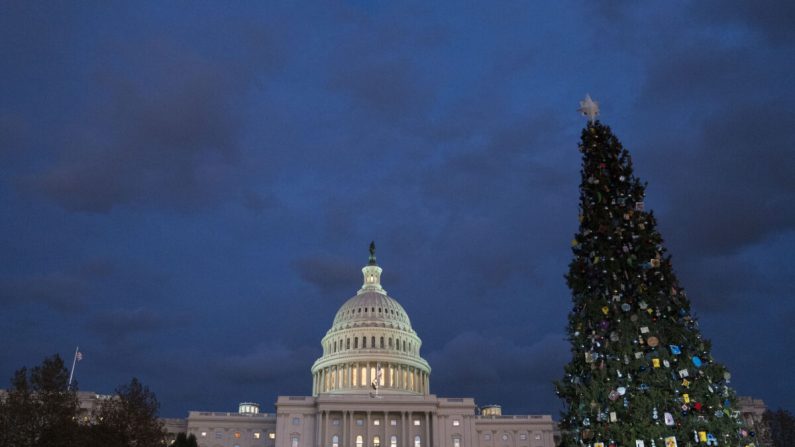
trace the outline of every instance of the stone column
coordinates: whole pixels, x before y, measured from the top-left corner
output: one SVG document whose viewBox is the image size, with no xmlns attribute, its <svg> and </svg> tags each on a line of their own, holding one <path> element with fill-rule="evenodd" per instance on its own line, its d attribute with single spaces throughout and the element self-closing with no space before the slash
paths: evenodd
<svg viewBox="0 0 795 447">
<path fill-rule="evenodd" d="M 365 429 L 365 434 L 364 447 L 372 447 L 370 436 L 371 415 L 371 411 L 367 411 L 366 416 L 365 422 L 366 426 Z"/>
<path fill-rule="evenodd" d="M 405 447 L 411 447 L 408 441 L 409 433 L 408 428 L 411 422 L 410 412 L 403 412 L 403 416 L 402 433 L 403 433 L 402 440 L 402 445 Z"/>
<path fill-rule="evenodd" d="M 425 412 L 425 442 L 425 446 L 430 447 L 432 447 L 430 436 L 430 412 Z"/>
<path fill-rule="evenodd" d="M 320 419 L 318 422 L 319 427 L 320 425 L 320 434 L 317 445 L 320 447 L 324 447 L 325 432 L 325 428 L 324 421 L 325 411 L 322 411 L 319 413 Z"/>
<path fill-rule="evenodd" d="M 324 431 L 324 435 L 322 440 L 321 447 L 326 447 L 327 445 L 327 440 L 329 437 L 329 417 L 330 415 L 328 411 L 325 412 Z"/>
</svg>

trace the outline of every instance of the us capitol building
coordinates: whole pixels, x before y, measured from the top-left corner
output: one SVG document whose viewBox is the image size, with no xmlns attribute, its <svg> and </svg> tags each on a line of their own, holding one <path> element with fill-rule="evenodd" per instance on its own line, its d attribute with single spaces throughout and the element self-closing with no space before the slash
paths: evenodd
<svg viewBox="0 0 795 447">
<path fill-rule="evenodd" d="M 323 355 L 311 366 L 313 396 L 281 396 L 277 398 L 275 414 L 260 413 L 257 403 L 241 403 L 237 413 L 191 411 L 186 419 L 167 420 L 167 427 L 171 433 L 182 431 L 195 435 L 200 447 L 554 447 L 554 423 L 550 415 L 528 415 L 502 416 L 499 405 L 477 408 L 473 398 L 442 398 L 430 393 L 430 364 L 420 356 L 421 342 L 404 308 L 381 287 L 382 268 L 377 265 L 371 243 L 369 264 L 362 268 L 364 279 L 361 290 L 340 307 L 330 328 L 322 340 Z"/>
</svg>

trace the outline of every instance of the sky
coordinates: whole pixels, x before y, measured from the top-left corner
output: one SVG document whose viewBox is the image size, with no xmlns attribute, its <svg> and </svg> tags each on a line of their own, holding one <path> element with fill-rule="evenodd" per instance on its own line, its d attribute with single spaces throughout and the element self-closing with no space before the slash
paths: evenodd
<svg viewBox="0 0 795 447">
<path fill-rule="evenodd" d="M 724 0 L 645 2 L 615 1 L 507 2 L 350 1 L 346 2 L 75 2 L 8 1 L 0 3 L 0 385 L 7 386 L 14 371 L 57 353 L 70 364 L 76 345 L 84 354 L 74 373 L 80 389 L 108 393 L 136 376 L 157 395 L 163 416 L 184 418 L 189 410 L 236 411 L 238 401 L 255 401 L 270 413 L 277 396 L 311 394 L 310 368 L 338 308 L 359 289 L 370 241 L 375 239 L 384 288 L 406 308 L 432 369 L 431 393 L 448 397 L 474 397 L 479 405 L 502 404 L 505 413 L 558 414 L 561 407 L 552 385 L 571 356 L 564 332 L 572 297 L 564 282 L 577 223 L 581 155 L 576 148 L 585 120 L 576 110 L 587 92 L 601 105 L 601 118 L 633 155 L 635 174 L 648 183 L 646 206 L 654 211 L 674 267 L 718 361 L 729 367 L 737 394 L 763 399 L 769 407 L 795 410 L 795 324 L 795 132 L 795 2 Z"/>
</svg>

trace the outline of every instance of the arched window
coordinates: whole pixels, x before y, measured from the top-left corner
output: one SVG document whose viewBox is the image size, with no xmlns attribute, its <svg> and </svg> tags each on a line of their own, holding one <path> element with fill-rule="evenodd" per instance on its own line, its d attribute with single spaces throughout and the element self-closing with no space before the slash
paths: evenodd
<svg viewBox="0 0 795 447">
<path fill-rule="evenodd" d="M 414 439 L 414 447 L 421 447 L 421 437 L 418 435 L 416 435 Z"/>
<path fill-rule="evenodd" d="M 374 348 L 376 347 L 376 340 L 375 336 L 372 336 L 371 339 L 371 347 Z"/>
<path fill-rule="evenodd" d="M 403 340 L 403 350 L 405 353 L 406 349 L 406 342 L 407 341 Z"/>
<path fill-rule="evenodd" d="M 380 347 L 382 350 L 385 346 L 385 340 L 383 336 L 381 337 L 380 338 Z"/>
<path fill-rule="evenodd" d="M 358 341 L 359 339 L 360 338 L 356 337 L 354 339 L 354 349 L 358 349 L 359 345 Z"/>
<path fill-rule="evenodd" d="M 380 438 L 379 436 L 374 436 L 372 442 L 372 447 L 381 447 Z"/>
<path fill-rule="evenodd" d="M 332 447 L 339 447 L 339 437 L 338 435 L 334 435 L 332 438 Z"/>
<path fill-rule="evenodd" d="M 390 439 L 390 447 L 397 447 L 397 436 L 393 435 L 392 435 Z"/>
<path fill-rule="evenodd" d="M 291 447 L 299 447 L 299 436 L 297 435 L 293 435 L 291 438 Z"/>
<path fill-rule="evenodd" d="M 336 352 L 337 350 L 337 343 L 335 340 L 333 343 L 333 352 Z"/>
<path fill-rule="evenodd" d="M 393 339 L 392 337 L 389 337 L 388 341 L 388 345 L 391 350 L 394 346 Z"/>
<path fill-rule="evenodd" d="M 363 439 L 362 435 L 357 435 L 356 438 L 356 447 L 363 447 Z"/>
<path fill-rule="evenodd" d="M 347 338 L 346 341 L 346 350 L 350 349 L 350 338 Z"/>
<path fill-rule="evenodd" d="M 366 336 L 364 337 L 362 337 L 362 348 L 366 348 L 367 346 L 367 340 Z"/>
</svg>

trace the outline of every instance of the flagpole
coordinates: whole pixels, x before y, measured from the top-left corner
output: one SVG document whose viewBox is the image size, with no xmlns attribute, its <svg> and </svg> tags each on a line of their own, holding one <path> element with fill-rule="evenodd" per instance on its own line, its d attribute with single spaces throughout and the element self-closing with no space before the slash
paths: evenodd
<svg viewBox="0 0 795 447">
<path fill-rule="evenodd" d="M 67 390 L 70 390 L 72 381 L 77 359 L 77 355 L 79 351 L 79 346 L 76 346 L 76 347 L 73 359 L 73 363 L 72 365 L 68 383 Z"/>
</svg>

